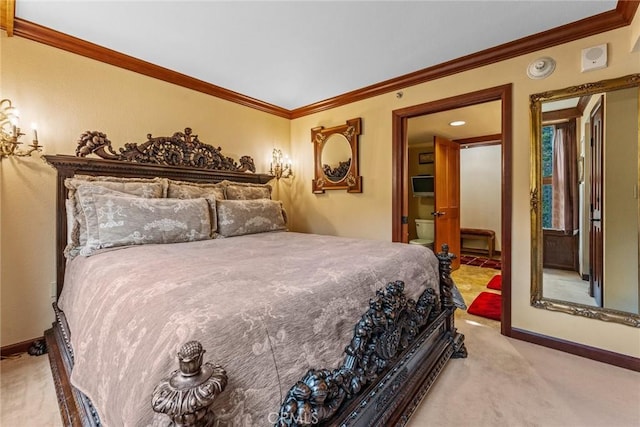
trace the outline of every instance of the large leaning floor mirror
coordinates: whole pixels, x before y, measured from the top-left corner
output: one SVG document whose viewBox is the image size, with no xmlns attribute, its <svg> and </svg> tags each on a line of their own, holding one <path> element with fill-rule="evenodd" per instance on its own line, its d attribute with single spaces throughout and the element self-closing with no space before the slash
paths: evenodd
<svg viewBox="0 0 640 427">
<path fill-rule="evenodd" d="M 531 303 L 535 307 L 640 327 L 640 286 L 639 229 L 640 220 L 639 197 L 639 168 L 640 122 L 639 109 L 640 73 L 623 77 L 531 95 L 531 212 L 532 242 Z"/>
</svg>

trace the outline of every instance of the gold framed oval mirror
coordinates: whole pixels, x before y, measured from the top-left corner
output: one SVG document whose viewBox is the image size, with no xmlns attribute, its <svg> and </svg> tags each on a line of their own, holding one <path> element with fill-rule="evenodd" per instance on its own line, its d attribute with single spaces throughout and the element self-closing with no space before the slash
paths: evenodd
<svg viewBox="0 0 640 427">
<path fill-rule="evenodd" d="M 315 176 L 312 182 L 312 192 L 321 194 L 330 189 L 345 189 L 349 192 L 362 193 L 362 178 L 359 174 L 358 167 L 358 154 L 359 136 L 361 132 L 361 118 L 347 120 L 346 124 L 329 128 L 319 127 L 311 129 L 311 139 L 314 146 L 314 152 Z"/>
<path fill-rule="evenodd" d="M 531 151 L 530 201 L 532 234 L 531 261 L 531 303 L 534 307 L 611 322 L 640 327 L 640 277 L 639 238 L 640 208 L 638 196 L 639 176 L 640 117 L 639 113 L 640 73 L 617 78 L 530 95 Z"/>
</svg>

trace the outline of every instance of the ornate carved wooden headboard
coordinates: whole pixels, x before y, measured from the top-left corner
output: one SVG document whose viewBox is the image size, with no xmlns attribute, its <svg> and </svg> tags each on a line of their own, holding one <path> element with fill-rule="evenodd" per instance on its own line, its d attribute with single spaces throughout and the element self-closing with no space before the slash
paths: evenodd
<svg viewBox="0 0 640 427">
<path fill-rule="evenodd" d="M 64 155 L 45 155 L 45 160 L 57 170 L 56 223 L 56 266 L 57 294 L 59 298 L 63 285 L 66 260 L 63 252 L 67 242 L 67 219 L 65 205 L 67 193 L 64 183 L 65 179 L 78 175 L 152 178 L 157 177 L 196 182 L 218 182 L 223 180 L 264 184 L 275 177 L 267 174 L 256 174 L 253 159 L 248 156 L 241 157 L 239 165 L 232 158 L 221 155 L 221 148 L 202 143 L 189 127 L 183 132 L 176 132 L 170 137 L 153 137 L 148 133 L 147 141 L 139 145 L 135 143 L 128 143 L 116 153 L 104 132 L 84 132 L 77 143 L 76 156 Z M 86 158 L 85 156 L 94 153 L 103 159 Z"/>
</svg>

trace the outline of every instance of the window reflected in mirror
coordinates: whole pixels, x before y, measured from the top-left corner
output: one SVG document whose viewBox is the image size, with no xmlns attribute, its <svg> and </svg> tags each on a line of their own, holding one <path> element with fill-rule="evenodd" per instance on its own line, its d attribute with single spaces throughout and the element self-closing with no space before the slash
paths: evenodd
<svg viewBox="0 0 640 427">
<path fill-rule="evenodd" d="M 531 303 L 536 307 L 640 327 L 639 232 L 640 212 L 638 198 L 639 175 L 639 125 L 638 100 L 640 75 L 636 75 L 531 95 L 532 150 L 531 165 L 532 270 Z"/>
</svg>

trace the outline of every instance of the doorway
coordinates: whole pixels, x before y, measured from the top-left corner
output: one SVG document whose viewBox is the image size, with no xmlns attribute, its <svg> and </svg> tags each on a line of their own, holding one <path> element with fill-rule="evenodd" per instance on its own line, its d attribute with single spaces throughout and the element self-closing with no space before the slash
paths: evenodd
<svg viewBox="0 0 640 427">
<path fill-rule="evenodd" d="M 501 231 L 502 294 L 501 323 L 501 334 L 511 336 L 511 251 L 512 195 L 511 173 L 512 169 L 512 84 L 505 85 L 417 105 L 393 111 L 392 118 L 392 242 L 408 242 L 409 230 L 408 218 L 410 192 L 409 183 L 408 140 L 408 120 L 412 118 L 475 105 L 493 101 L 501 101 L 501 136 L 502 140 L 501 169 L 501 214 L 502 218 Z"/>
</svg>

